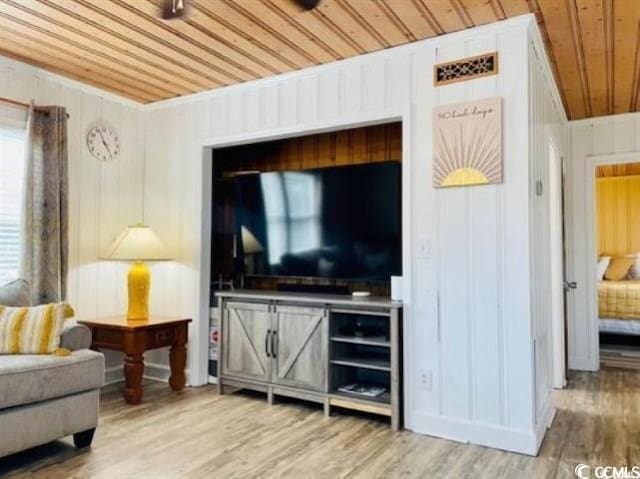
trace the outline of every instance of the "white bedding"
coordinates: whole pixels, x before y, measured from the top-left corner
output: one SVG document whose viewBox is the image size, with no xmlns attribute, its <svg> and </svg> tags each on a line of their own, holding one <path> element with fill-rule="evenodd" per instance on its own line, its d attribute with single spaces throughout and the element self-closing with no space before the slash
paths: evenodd
<svg viewBox="0 0 640 479">
<path fill-rule="evenodd" d="M 599 324 L 599 332 L 608 333 L 632 335 L 640 335 L 640 320 L 621 319 L 609 318 L 600 318 L 598 322 Z"/>
</svg>

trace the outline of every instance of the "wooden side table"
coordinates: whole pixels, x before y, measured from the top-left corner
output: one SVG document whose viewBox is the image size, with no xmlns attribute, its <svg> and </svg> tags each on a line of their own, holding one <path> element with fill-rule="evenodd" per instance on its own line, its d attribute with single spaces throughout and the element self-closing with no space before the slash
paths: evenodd
<svg viewBox="0 0 640 479">
<path fill-rule="evenodd" d="M 125 355 L 124 371 L 125 375 L 125 383 L 124 398 L 128 404 L 139 404 L 143 396 L 142 381 L 144 370 L 144 364 L 143 355 L 145 351 L 165 347 L 170 347 L 170 365 L 171 373 L 169 381 L 170 387 L 176 391 L 180 390 L 185 386 L 186 346 L 188 339 L 188 323 L 192 320 L 172 317 L 153 316 L 146 320 L 127 320 L 125 316 L 117 316 L 80 320 L 78 322 L 89 327 L 92 333 L 92 349 L 98 350 L 103 349 L 122 351 Z"/>
</svg>

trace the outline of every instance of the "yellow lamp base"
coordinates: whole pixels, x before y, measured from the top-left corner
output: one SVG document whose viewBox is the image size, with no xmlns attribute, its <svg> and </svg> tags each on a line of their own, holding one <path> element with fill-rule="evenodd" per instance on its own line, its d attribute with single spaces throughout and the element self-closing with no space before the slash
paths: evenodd
<svg viewBox="0 0 640 479">
<path fill-rule="evenodd" d="M 127 319 L 132 320 L 146 320 L 149 316 L 150 273 L 144 262 L 135 262 L 130 269 L 128 273 L 128 308 Z"/>
</svg>

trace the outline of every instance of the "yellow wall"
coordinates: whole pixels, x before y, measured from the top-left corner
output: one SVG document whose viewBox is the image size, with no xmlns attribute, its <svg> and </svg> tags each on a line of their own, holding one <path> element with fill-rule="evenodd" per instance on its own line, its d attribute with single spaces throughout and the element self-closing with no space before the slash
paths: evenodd
<svg viewBox="0 0 640 479">
<path fill-rule="evenodd" d="M 633 253 L 640 252 L 640 175 L 631 176 L 596 178 L 598 251 L 599 255 L 605 255 L 618 256 Z"/>
</svg>

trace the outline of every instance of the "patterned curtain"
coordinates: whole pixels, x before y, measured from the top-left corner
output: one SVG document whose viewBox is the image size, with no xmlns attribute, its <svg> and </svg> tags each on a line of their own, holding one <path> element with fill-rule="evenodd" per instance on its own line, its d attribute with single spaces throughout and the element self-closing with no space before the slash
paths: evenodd
<svg viewBox="0 0 640 479">
<path fill-rule="evenodd" d="M 27 161 L 25 167 L 26 186 L 23 207 L 21 266 L 21 273 L 31 286 L 31 300 L 34 305 L 66 300 L 66 287 L 68 264 L 68 163 L 67 140 L 67 113 L 63 107 L 51 107 L 45 112 L 34 110 L 33 104 L 29 113 L 27 143 Z"/>
</svg>

